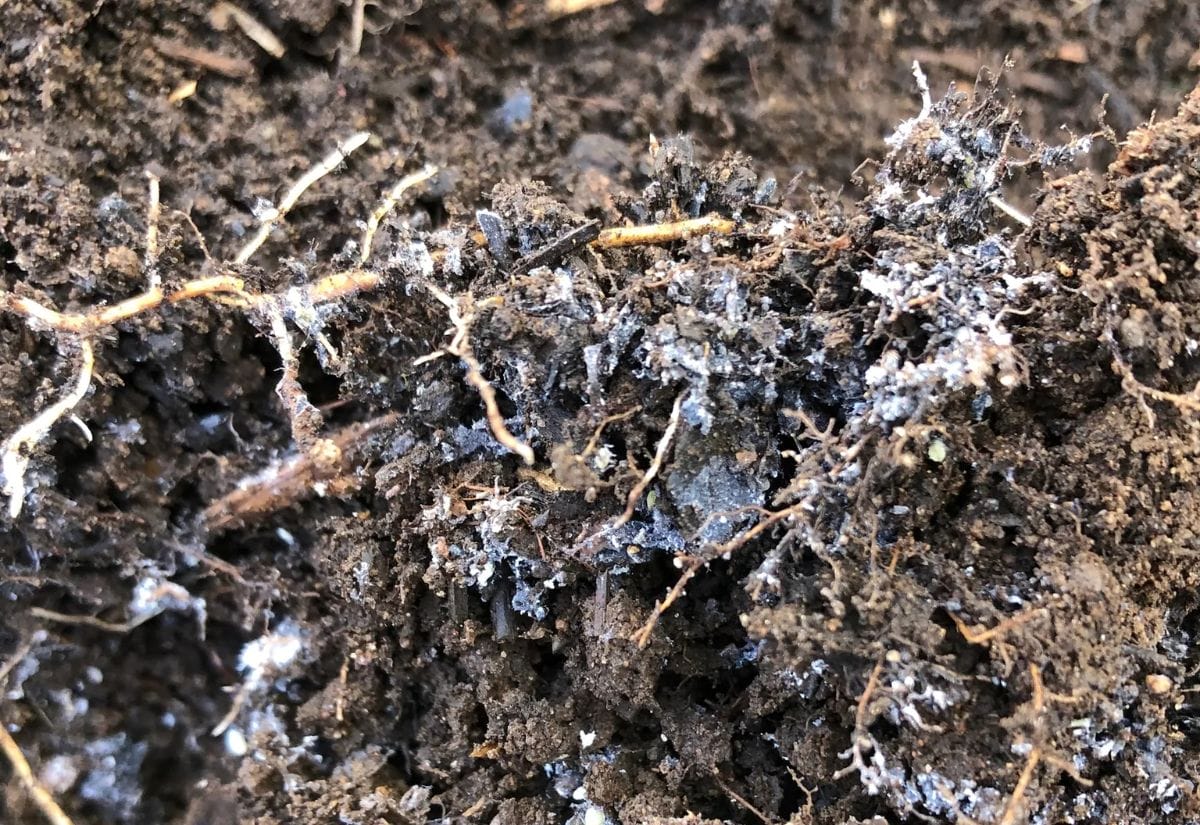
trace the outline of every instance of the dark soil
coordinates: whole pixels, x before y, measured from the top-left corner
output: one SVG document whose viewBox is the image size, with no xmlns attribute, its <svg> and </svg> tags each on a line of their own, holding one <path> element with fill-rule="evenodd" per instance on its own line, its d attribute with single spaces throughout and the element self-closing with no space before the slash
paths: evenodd
<svg viewBox="0 0 1200 825">
<path fill-rule="evenodd" d="M 240 276 L 251 294 L 285 296 L 300 380 L 279 402 L 280 353 L 264 316 L 226 299 L 178 301 L 94 330 L 95 374 L 85 399 L 30 450 L 20 514 L 0 526 L 0 721 L 74 823 L 567 823 L 1200 822 L 1200 142 L 1200 7 L 1190 2 L 836 2 L 625 0 L 562 16 L 541 0 L 394 0 L 368 6 L 357 52 L 353 3 L 323 0 L 245 5 L 287 48 L 273 58 L 235 27 L 215 28 L 205 3 L 8 1 L 0 45 L 0 439 L 10 435 L 74 386 L 82 341 L 28 315 L 20 298 L 81 314 L 140 294 L 156 273 L 169 291 L 197 277 Z M 264 212 L 312 165 L 359 129 L 374 137 L 310 190 L 246 265 L 231 263 Z M 709 217 L 711 230 L 657 245 L 588 245 L 600 228 Z M 442 171 L 402 196 L 358 270 L 361 227 L 389 186 L 428 162 Z M 350 269 L 373 284 L 317 306 L 296 298 L 321 279 Z M 25 783 L 5 773 L 4 822 L 43 821 Z M 161 178 L 158 254 L 149 256 L 147 171 Z M 490 381 L 512 442 L 506 449 L 489 423 L 476 376 Z M 469 342 L 455 348 L 452 313 L 468 315 Z M 913 60 L 933 87 L 924 108 Z"/>
</svg>

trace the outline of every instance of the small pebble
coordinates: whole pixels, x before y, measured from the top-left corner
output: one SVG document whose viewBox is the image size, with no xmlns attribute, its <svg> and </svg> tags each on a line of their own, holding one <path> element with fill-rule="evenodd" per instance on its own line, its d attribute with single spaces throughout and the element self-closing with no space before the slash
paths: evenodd
<svg viewBox="0 0 1200 825">
<path fill-rule="evenodd" d="M 1170 692 L 1173 688 L 1173 683 L 1171 679 L 1164 675 L 1160 674 L 1151 674 L 1146 677 L 1145 682 L 1148 690 L 1155 695 L 1162 695 Z"/>
</svg>

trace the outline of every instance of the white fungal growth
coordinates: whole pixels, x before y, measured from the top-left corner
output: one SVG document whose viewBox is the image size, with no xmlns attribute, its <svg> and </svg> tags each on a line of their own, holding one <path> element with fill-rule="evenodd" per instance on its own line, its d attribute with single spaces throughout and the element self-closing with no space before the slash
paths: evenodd
<svg viewBox="0 0 1200 825">
<path fill-rule="evenodd" d="M 267 684 L 279 676 L 285 674 L 302 653 L 306 641 L 303 633 L 297 624 L 290 619 L 281 623 L 276 630 L 246 644 L 241 651 L 239 658 L 239 668 L 245 675 L 245 689 L 252 691 Z"/>
<path fill-rule="evenodd" d="M 203 638 L 207 617 L 205 600 L 194 596 L 180 585 L 153 577 L 144 577 L 134 588 L 129 605 L 130 619 L 128 625 L 136 626 L 166 611 L 187 612 L 194 613 Z"/>
</svg>

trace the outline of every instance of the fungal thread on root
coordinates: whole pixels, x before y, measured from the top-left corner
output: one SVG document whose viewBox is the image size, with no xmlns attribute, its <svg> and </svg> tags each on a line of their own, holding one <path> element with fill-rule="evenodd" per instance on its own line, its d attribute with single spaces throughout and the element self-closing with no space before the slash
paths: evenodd
<svg viewBox="0 0 1200 825">
<path fill-rule="evenodd" d="M 60 312 L 30 298 L 0 290 L 0 309 L 26 317 L 33 327 L 43 326 L 80 349 L 80 364 L 74 386 L 63 397 L 20 427 L 0 445 L 0 467 L 4 475 L 2 492 L 9 497 L 9 514 L 15 519 L 22 511 L 26 489 L 25 476 L 33 447 L 48 435 L 51 428 L 81 402 L 90 386 L 95 357 L 91 336 L 106 328 L 168 305 L 201 298 L 218 300 L 248 312 L 256 312 L 266 320 L 270 336 L 283 361 L 283 375 L 277 389 L 292 422 L 293 435 L 302 446 L 310 445 L 321 422 L 320 413 L 309 403 L 298 380 L 298 366 L 285 319 L 293 308 L 335 301 L 378 286 L 382 276 L 362 269 L 340 272 L 278 295 L 249 292 L 244 279 L 228 273 L 194 279 L 170 290 L 163 289 L 157 268 L 161 206 L 159 176 L 148 171 L 147 235 L 143 267 L 147 276 L 147 290 L 111 305 L 78 312 Z M 267 238 L 273 226 L 285 217 L 306 191 L 370 138 L 369 132 L 358 132 L 337 146 L 290 187 L 279 204 L 264 217 L 257 233 L 237 253 L 234 263 L 245 263 Z M 408 176 L 393 186 L 367 222 L 369 232 L 359 264 L 365 264 L 370 252 L 369 240 L 380 222 L 408 189 L 428 180 L 437 170 L 428 165 L 420 172 Z M 318 343 L 331 349 L 322 335 Z"/>
<path fill-rule="evenodd" d="M 470 326 L 478 309 L 498 305 L 500 298 L 492 298 L 475 304 L 470 296 L 457 300 L 435 285 L 427 282 L 426 287 L 448 311 L 454 332 L 451 342 L 443 350 L 417 359 L 416 364 L 426 363 L 446 354 L 458 358 L 466 368 L 466 380 L 478 393 L 484 405 L 486 418 L 490 430 L 497 441 L 511 452 L 519 456 L 528 465 L 532 465 L 536 459 L 532 448 L 519 439 L 508 429 L 498 405 L 495 390 L 482 373 L 482 366 L 473 353 L 470 343 Z M 460 305 L 460 300 L 469 307 L 464 311 Z"/>
<path fill-rule="evenodd" d="M 33 446 L 44 438 L 57 421 L 72 411 L 84 398 L 90 386 L 94 365 L 94 351 L 91 342 L 85 338 L 76 338 L 80 352 L 80 361 L 74 385 L 67 394 L 23 425 L 8 438 L 0 449 L 0 464 L 4 477 L 2 492 L 9 497 L 9 514 L 14 519 L 18 517 L 22 508 L 26 491 L 25 476 Z"/>
</svg>

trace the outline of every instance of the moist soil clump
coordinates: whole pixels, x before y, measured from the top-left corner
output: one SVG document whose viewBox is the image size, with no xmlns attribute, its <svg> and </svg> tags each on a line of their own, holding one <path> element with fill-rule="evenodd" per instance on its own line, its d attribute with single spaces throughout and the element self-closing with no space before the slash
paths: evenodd
<svg viewBox="0 0 1200 825">
<path fill-rule="evenodd" d="M 6 11 L 0 93 L 0 407 L 5 515 L 0 535 L 0 653 L 6 821 L 98 823 L 600 823 L 1200 822 L 1199 630 L 1200 294 L 1200 13 L 1189 3 L 868 4 L 623 2 L 36 3 L 14 0 Z"/>
</svg>

